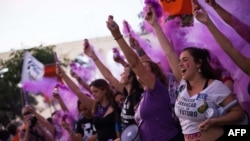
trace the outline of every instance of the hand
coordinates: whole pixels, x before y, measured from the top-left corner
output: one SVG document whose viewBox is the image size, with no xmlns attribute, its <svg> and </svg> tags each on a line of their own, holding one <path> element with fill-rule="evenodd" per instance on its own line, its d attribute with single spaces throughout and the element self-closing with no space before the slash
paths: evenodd
<svg viewBox="0 0 250 141">
<path fill-rule="evenodd" d="M 25 105 L 25 109 L 29 112 L 33 114 L 35 113 L 34 109 L 29 105 Z"/>
<path fill-rule="evenodd" d="M 77 79 L 79 77 L 71 68 L 70 73 L 72 77 Z"/>
<path fill-rule="evenodd" d="M 211 119 L 206 119 L 206 120 L 199 124 L 199 126 L 198 126 L 201 131 L 205 131 L 208 130 L 212 125 L 213 127 L 213 123 Z"/>
<path fill-rule="evenodd" d="M 97 139 L 96 135 L 94 135 L 90 136 L 87 140 L 88 141 L 96 141 Z"/>
<path fill-rule="evenodd" d="M 26 128 L 26 129 L 30 130 L 32 123 L 31 125 L 31 120 L 29 119 L 24 121 Z"/>
<path fill-rule="evenodd" d="M 158 21 L 156 20 L 158 20 L 155 12 L 153 6 L 149 5 L 145 8 L 148 9 L 146 11 L 145 20 L 150 24 L 153 26 L 157 24 Z"/>
<path fill-rule="evenodd" d="M 68 123 L 64 120 L 62 120 L 61 125 L 62 127 L 68 131 L 70 131 L 70 128 Z"/>
<path fill-rule="evenodd" d="M 123 60 L 124 59 L 120 54 L 119 50 L 117 48 L 113 48 L 113 60 L 118 63 L 121 63 Z"/>
<path fill-rule="evenodd" d="M 89 43 L 88 39 L 84 39 L 84 43 L 83 44 L 84 48 L 84 52 L 88 57 L 92 58 L 95 54 L 93 50 L 93 49 Z"/>
<path fill-rule="evenodd" d="M 61 100 L 61 95 L 60 97 L 59 93 L 53 92 L 53 97 L 58 100 Z"/>
<path fill-rule="evenodd" d="M 121 141 L 121 139 L 119 138 L 117 138 L 113 141 Z"/>
<path fill-rule="evenodd" d="M 207 13 L 203 7 L 199 4 L 197 0 L 192 0 L 192 4 L 193 14 L 196 18 L 197 20 L 204 24 L 207 24 L 211 22 L 211 21 Z"/>
<path fill-rule="evenodd" d="M 118 24 L 113 20 L 113 16 L 110 15 L 108 18 L 108 21 L 106 21 L 107 27 L 110 31 L 112 35 L 115 39 L 118 39 L 122 37 L 122 35 L 119 28 Z"/>
<path fill-rule="evenodd" d="M 56 65 L 56 75 L 60 77 L 61 77 L 65 74 L 64 70 L 59 66 L 61 65 Z"/>
<path fill-rule="evenodd" d="M 205 0 L 206 3 L 210 5 L 210 6 L 214 8 L 218 7 L 218 5 L 215 0 Z"/>
<path fill-rule="evenodd" d="M 131 36 L 130 35 L 129 41 L 130 47 L 136 50 L 141 48 L 140 45 L 136 39 Z"/>
</svg>

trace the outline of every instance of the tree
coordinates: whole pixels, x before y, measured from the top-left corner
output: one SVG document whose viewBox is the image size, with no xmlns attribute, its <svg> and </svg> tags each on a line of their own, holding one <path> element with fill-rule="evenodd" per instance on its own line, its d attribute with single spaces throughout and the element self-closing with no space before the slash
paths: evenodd
<svg viewBox="0 0 250 141">
<path fill-rule="evenodd" d="M 1 124 L 6 127 L 6 126 L 10 121 L 19 117 L 21 117 L 21 109 L 24 105 L 23 100 L 23 94 L 20 88 L 17 87 L 17 84 L 20 82 L 21 78 L 21 73 L 22 69 L 23 59 L 24 52 L 28 51 L 29 52 L 38 60 L 44 64 L 52 64 L 55 62 L 53 52 L 53 48 L 56 46 L 49 46 L 43 47 L 41 44 L 41 46 L 23 50 L 13 51 L 10 55 L 8 60 L 0 60 L 0 64 L 1 68 L 8 68 L 8 72 L 5 73 L 1 75 L 0 82 L 0 124 Z M 27 95 L 27 99 L 30 104 L 35 104 L 36 106 L 37 102 L 34 97 L 30 96 L 32 95 Z"/>
</svg>

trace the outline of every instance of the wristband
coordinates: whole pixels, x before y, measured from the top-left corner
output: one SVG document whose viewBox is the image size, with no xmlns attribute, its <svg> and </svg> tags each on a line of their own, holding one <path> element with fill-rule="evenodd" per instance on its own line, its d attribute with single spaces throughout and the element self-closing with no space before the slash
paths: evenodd
<svg viewBox="0 0 250 141">
<path fill-rule="evenodd" d="M 114 40 L 117 40 L 123 37 L 124 36 L 120 35 L 116 37 L 115 36 Z"/>
</svg>

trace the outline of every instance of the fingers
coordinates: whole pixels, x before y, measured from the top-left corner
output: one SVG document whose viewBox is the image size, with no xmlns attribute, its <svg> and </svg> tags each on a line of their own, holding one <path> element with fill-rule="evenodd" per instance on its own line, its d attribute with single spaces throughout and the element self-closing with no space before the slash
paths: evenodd
<svg viewBox="0 0 250 141">
<path fill-rule="evenodd" d="M 88 48 L 90 45 L 88 39 L 84 39 L 84 48 Z"/>
<path fill-rule="evenodd" d="M 76 77 L 76 74 L 71 68 L 70 73 L 72 77 Z"/>
<path fill-rule="evenodd" d="M 112 16 L 109 16 L 107 22 L 106 20 L 107 26 L 115 40 L 117 40 L 123 38 L 123 37 L 120 31 L 118 24 L 114 21 Z"/>
<path fill-rule="evenodd" d="M 131 35 L 131 34 L 128 22 L 126 21 L 124 21 L 124 24 L 127 31 L 129 35 L 130 37 Z"/>
<path fill-rule="evenodd" d="M 215 7 L 217 4 L 215 0 L 205 0 L 206 3 L 213 7 Z"/>
<path fill-rule="evenodd" d="M 69 125 L 65 122 L 67 121 L 62 121 L 62 123 L 61 124 L 64 129 L 68 130 L 69 129 Z"/>
<path fill-rule="evenodd" d="M 199 4 L 198 0 L 192 0 L 192 8 L 193 14 L 197 19 L 198 14 L 205 14 L 206 16 L 206 12 L 204 8 Z"/>
<path fill-rule="evenodd" d="M 207 119 L 200 124 L 199 125 L 199 129 L 202 131 L 206 131 L 211 125 L 211 120 Z"/>
<path fill-rule="evenodd" d="M 58 76 L 62 76 L 64 72 L 64 71 L 58 64 L 56 67 L 56 75 Z"/>
<path fill-rule="evenodd" d="M 119 50 L 117 48 L 113 48 L 113 57 L 114 61 L 119 62 L 123 59 L 121 58 Z"/>
<path fill-rule="evenodd" d="M 115 18 L 111 15 L 109 15 L 108 18 L 107 22 L 105 23 L 107 23 L 107 27 L 111 30 L 116 27 L 117 24 L 115 23 L 113 19 Z"/>
<path fill-rule="evenodd" d="M 89 42 L 88 39 L 84 39 L 84 45 L 83 43 L 84 49 L 83 48 L 84 52 L 84 53 L 90 57 L 91 57 L 94 51 L 93 51 Z"/>
<path fill-rule="evenodd" d="M 153 12 L 153 7 L 150 5 L 147 6 L 147 11 L 145 17 L 146 20 L 148 20 L 152 17 L 154 13 Z"/>
<path fill-rule="evenodd" d="M 135 38 L 131 37 L 130 39 L 129 37 L 129 42 L 131 47 L 135 49 L 135 48 L 139 46 L 139 44 L 137 40 Z"/>
<path fill-rule="evenodd" d="M 27 105 L 25 106 L 28 111 L 32 113 L 34 112 L 33 108 L 29 105 Z"/>
<path fill-rule="evenodd" d="M 109 15 L 108 19 L 112 19 L 113 21 L 113 15 Z"/>
<path fill-rule="evenodd" d="M 203 123 L 199 125 L 199 129 L 202 131 L 204 131 L 206 127 L 205 124 L 204 125 Z"/>
<path fill-rule="evenodd" d="M 157 26 L 158 19 L 157 15 L 156 15 L 154 7 L 150 4 L 148 6 L 147 4 L 146 10 L 146 14 L 144 18 L 150 25 L 154 27 L 156 24 Z"/>
<path fill-rule="evenodd" d="M 197 0 L 192 0 L 192 8 L 193 12 L 195 12 L 201 9 L 201 7 Z"/>
</svg>

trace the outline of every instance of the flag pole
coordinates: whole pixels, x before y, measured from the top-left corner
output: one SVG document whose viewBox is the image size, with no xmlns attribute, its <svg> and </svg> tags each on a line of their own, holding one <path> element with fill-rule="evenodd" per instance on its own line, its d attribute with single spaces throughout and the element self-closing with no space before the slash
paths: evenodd
<svg viewBox="0 0 250 141">
<path fill-rule="evenodd" d="M 22 104 L 22 105 L 26 106 L 24 105 L 28 105 L 28 100 L 27 93 L 23 90 L 22 85 L 20 82 L 17 86 L 20 90 L 20 92 Z"/>
</svg>

